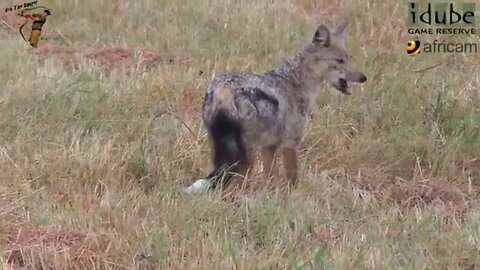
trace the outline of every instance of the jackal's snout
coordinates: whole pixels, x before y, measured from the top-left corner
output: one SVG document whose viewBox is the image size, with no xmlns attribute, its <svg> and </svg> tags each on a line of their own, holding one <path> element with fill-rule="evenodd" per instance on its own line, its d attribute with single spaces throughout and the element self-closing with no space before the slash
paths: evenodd
<svg viewBox="0 0 480 270">
<path fill-rule="evenodd" d="M 367 77 L 362 73 L 358 71 L 353 71 L 355 72 L 347 72 L 345 78 L 339 78 L 337 82 L 335 82 L 331 83 L 333 87 L 340 91 L 344 94 L 349 95 L 351 94 L 349 82 L 358 83 L 364 83 L 367 79 Z"/>
<path fill-rule="evenodd" d="M 347 72 L 346 76 L 346 80 L 351 82 L 360 83 L 365 83 L 363 82 L 367 81 L 367 77 L 362 73 L 360 71 L 354 70 L 356 71 L 351 71 Z"/>
<path fill-rule="evenodd" d="M 367 81 L 367 77 L 362 73 L 359 71 L 355 70 L 351 70 L 346 72 L 346 74 L 345 79 L 341 78 L 339 83 L 340 87 L 334 87 L 341 91 L 344 94 L 349 95 L 351 94 L 350 87 L 348 83 L 350 82 L 357 83 L 363 83 Z"/>
</svg>

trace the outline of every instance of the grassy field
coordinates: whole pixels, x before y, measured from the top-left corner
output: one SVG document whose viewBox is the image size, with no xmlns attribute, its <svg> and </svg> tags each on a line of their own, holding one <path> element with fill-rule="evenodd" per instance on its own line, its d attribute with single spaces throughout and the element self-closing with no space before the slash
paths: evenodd
<svg viewBox="0 0 480 270">
<path fill-rule="evenodd" d="M 38 49 L 31 49 L 16 32 L 23 18 L 3 12 L 6 7 L 20 2 L 6 0 L 0 6 L 0 269 L 230 269 L 234 263 L 241 269 L 478 269 L 480 265 L 480 70 L 480 54 L 423 54 L 413 57 L 406 54 L 406 3 L 397 0 L 375 1 L 292 0 L 288 1 L 163 0 L 115 1 L 40 0 L 38 4 L 52 8 L 52 15 L 44 26 L 43 36 L 53 39 L 41 41 Z M 186 197 L 181 191 L 189 179 L 204 176 L 210 170 L 209 149 L 200 115 L 203 94 L 212 75 L 231 70 L 262 72 L 274 67 L 309 40 L 319 23 L 336 23 L 342 15 L 350 18 L 347 43 L 355 65 L 370 78 L 365 85 L 355 87 L 353 96 L 344 96 L 328 85 L 323 88 L 303 142 L 301 153 L 301 179 L 298 189 L 287 195 L 276 190 L 283 184 L 280 179 L 251 192 L 234 204 L 223 202 L 217 193 Z M 477 42 L 478 37 L 453 36 L 448 39 Z M 263 175 L 259 174 L 254 179 L 261 183 Z M 29 35 L 28 24 L 23 31 Z"/>
</svg>

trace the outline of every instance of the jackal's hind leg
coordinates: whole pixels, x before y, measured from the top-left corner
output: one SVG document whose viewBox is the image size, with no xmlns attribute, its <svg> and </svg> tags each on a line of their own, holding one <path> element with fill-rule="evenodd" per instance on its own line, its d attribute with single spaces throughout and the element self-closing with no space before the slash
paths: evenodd
<svg viewBox="0 0 480 270">
<path fill-rule="evenodd" d="M 263 166 L 264 173 L 267 178 L 276 177 L 278 174 L 278 170 L 276 162 L 276 155 L 275 155 L 278 148 L 276 144 L 271 146 L 265 146 L 261 147 L 261 154 Z"/>
<path fill-rule="evenodd" d="M 289 188 L 295 188 L 297 184 L 298 180 L 298 156 L 297 149 L 290 147 L 286 147 L 282 149 L 283 164 L 285 172 L 285 176 L 287 179 Z"/>
<path fill-rule="evenodd" d="M 232 178 L 224 189 L 223 192 L 223 197 L 228 200 L 234 200 L 241 189 L 242 190 L 244 187 L 244 179 L 249 178 L 253 169 L 253 148 L 246 148 L 246 156 L 241 160 L 239 162 L 237 166 L 236 174 Z"/>
</svg>

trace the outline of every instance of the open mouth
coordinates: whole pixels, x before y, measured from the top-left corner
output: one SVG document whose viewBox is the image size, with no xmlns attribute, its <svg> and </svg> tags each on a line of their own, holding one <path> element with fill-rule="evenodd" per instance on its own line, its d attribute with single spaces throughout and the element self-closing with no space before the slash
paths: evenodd
<svg viewBox="0 0 480 270">
<path fill-rule="evenodd" d="M 341 92 L 346 95 L 351 95 L 350 87 L 345 79 L 339 79 L 337 83 L 334 86 L 335 88 Z"/>
</svg>

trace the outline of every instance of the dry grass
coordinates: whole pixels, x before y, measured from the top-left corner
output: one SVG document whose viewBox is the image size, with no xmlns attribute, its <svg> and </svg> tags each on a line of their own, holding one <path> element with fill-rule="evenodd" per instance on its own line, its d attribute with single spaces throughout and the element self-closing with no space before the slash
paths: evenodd
<svg viewBox="0 0 480 270">
<path fill-rule="evenodd" d="M 52 8 L 53 15 L 45 26 L 45 34 L 60 39 L 43 41 L 37 50 L 30 49 L 13 29 L 23 20 L 0 13 L 0 82 L 0 263 L 7 269 L 227 269 L 235 262 L 242 269 L 477 269 L 480 265 L 480 194 L 480 94 L 479 55 L 422 55 L 409 58 L 404 51 L 406 6 L 397 1 L 322 0 L 262 1 L 176 1 L 170 0 L 102 1 L 44 0 L 40 4 Z M 204 175 L 209 169 L 209 149 L 200 118 L 200 110 L 204 89 L 213 75 L 227 70 L 264 71 L 278 64 L 308 40 L 319 22 L 334 22 L 342 14 L 350 16 L 352 21 L 347 42 L 357 66 L 367 74 L 369 81 L 356 89 L 354 95 L 346 97 L 326 86 L 323 90 L 303 143 L 301 154 L 302 178 L 298 189 L 288 195 L 276 190 L 282 185 L 280 180 L 267 185 L 260 173 L 253 180 L 260 184 L 258 190 L 248 192 L 237 204 L 226 204 L 215 194 L 192 197 L 185 196 L 180 192 L 186 180 Z M 2 1 L 0 11 L 14 1 Z"/>
</svg>

